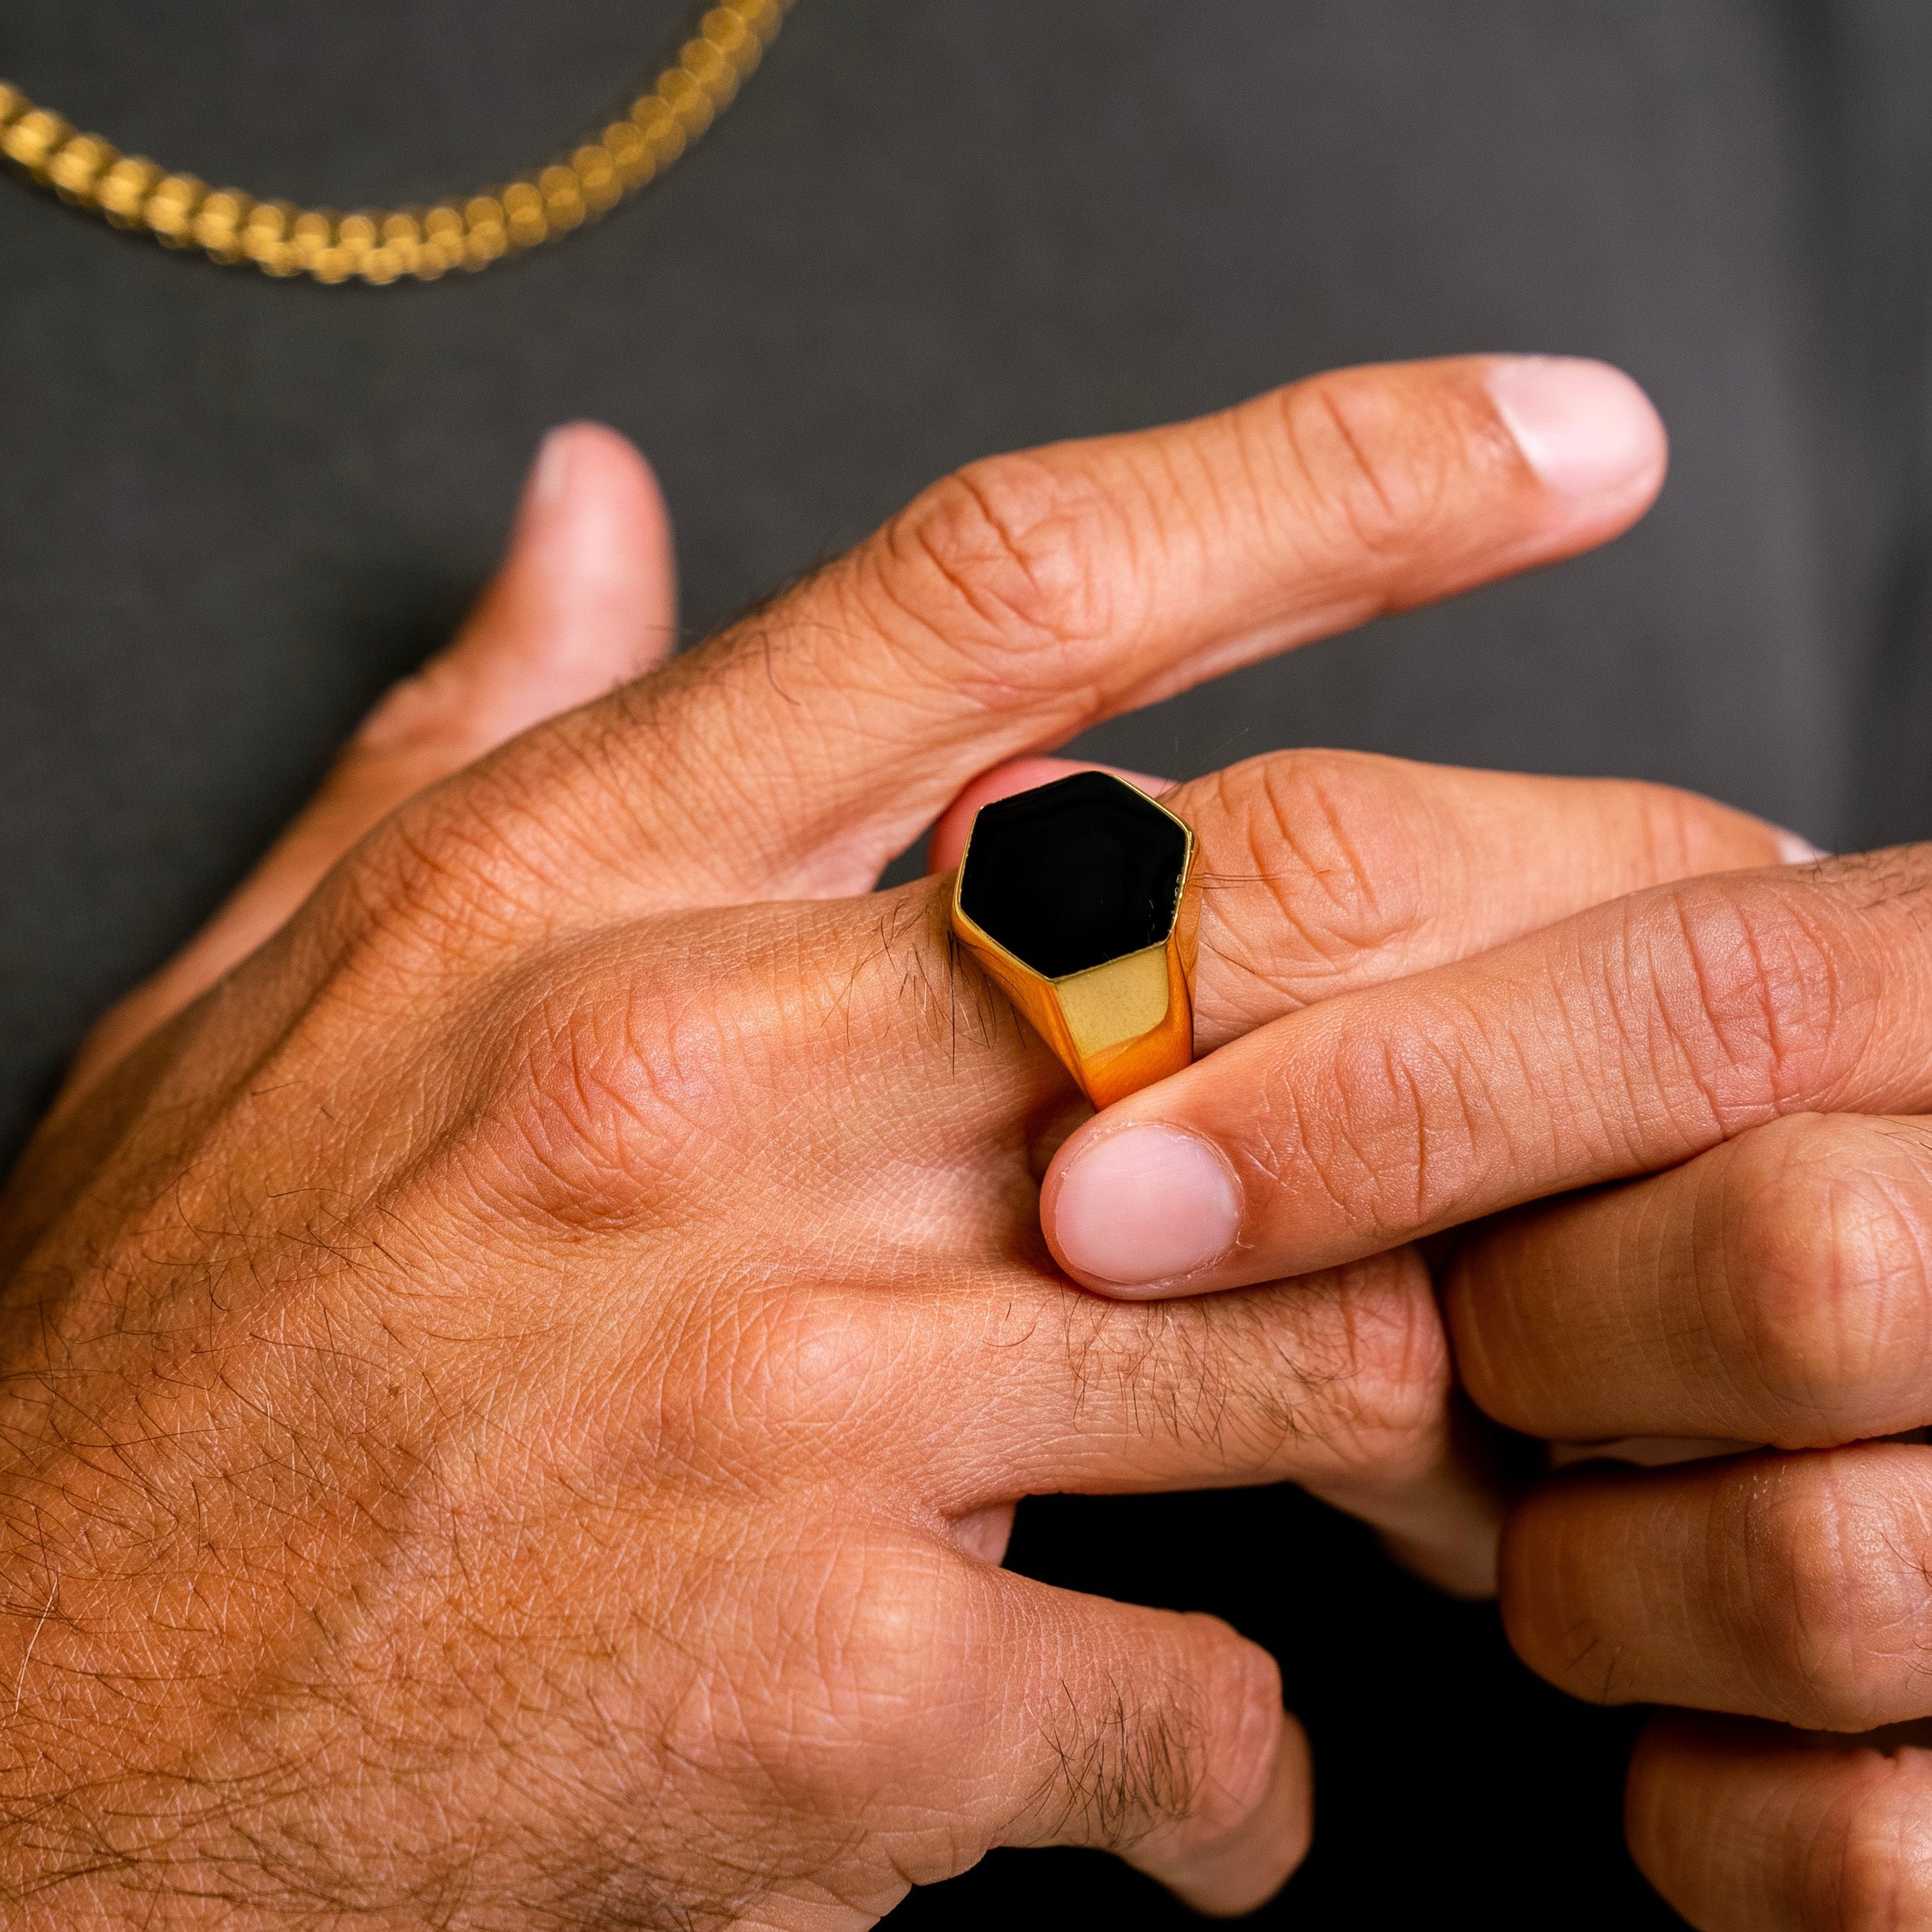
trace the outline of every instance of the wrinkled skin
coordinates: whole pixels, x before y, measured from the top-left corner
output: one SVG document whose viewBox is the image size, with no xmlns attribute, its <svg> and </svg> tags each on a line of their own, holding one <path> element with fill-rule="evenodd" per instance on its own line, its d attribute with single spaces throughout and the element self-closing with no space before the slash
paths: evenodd
<svg viewBox="0 0 1932 1932">
<path fill-rule="evenodd" d="M 1516 1648 L 1550 1680 L 1591 1700 L 1683 1706 L 1725 1715 L 1658 1720 L 1633 1764 L 1627 1816 L 1637 1860 L 1667 1897 L 1706 1932 L 1898 1932 L 1932 1922 L 1932 848 L 1918 847 L 1669 883 L 1578 914 L 1505 946 L 1280 1018 L 1082 1129 L 1061 1150 L 1046 1187 L 1046 1222 L 1070 1264 L 1067 1228 L 1098 1224 L 1082 1164 L 1148 1128 L 1209 1148 L 1238 1198 L 1237 1226 L 1222 1250 L 1180 1274 L 1111 1292 L 1190 1294 L 1331 1266 L 1448 1228 L 1460 1228 L 1444 1304 L 1459 1370 L 1480 1408 L 1510 1427 L 1574 1444 L 1579 1468 L 1524 1500 L 1505 1526 L 1502 1604 Z"/>
<path fill-rule="evenodd" d="M 652 671 L 672 622 L 662 515 L 646 472 L 607 433 L 572 430 L 546 454 L 505 572 L 453 652 L 379 711 L 313 809 L 196 945 L 105 1022 L 6 1197 L 0 1678 L 14 1685 L 0 1756 L 0 1888 L 22 1925 L 857 1927 L 1000 1843 L 1113 1846 L 1208 1910 L 1244 1909 L 1279 1884 L 1307 1841 L 1308 1765 L 1268 1656 L 1218 1622 L 1076 1598 L 998 1567 L 1018 1496 L 1295 1479 L 1360 1510 L 1424 1570 L 1468 1590 L 1487 1583 L 1498 1504 L 1453 1447 L 1446 1343 L 1426 1270 L 1407 1247 L 1190 1304 L 1120 1304 L 1070 1283 L 1040 1234 L 1038 1178 L 1080 1113 L 1062 1072 L 946 941 L 942 880 L 868 896 L 877 870 L 976 773 L 1221 668 L 1613 535 L 1657 488 L 1662 440 L 1636 392 L 1602 370 L 1467 362 L 1325 377 L 1196 425 L 982 464 L 928 493 L 862 548 L 699 651 Z M 1174 794 L 1202 841 L 1202 1045 L 1362 986 L 1465 957 L 1620 892 L 1776 854 L 1774 834 L 1738 814 L 1647 788 L 1496 778 L 1309 753 L 1263 760 Z M 1526 416 L 1524 380 L 1586 395 L 1583 428 Z M 1416 872 L 1418 836 L 1462 868 Z"/>
</svg>

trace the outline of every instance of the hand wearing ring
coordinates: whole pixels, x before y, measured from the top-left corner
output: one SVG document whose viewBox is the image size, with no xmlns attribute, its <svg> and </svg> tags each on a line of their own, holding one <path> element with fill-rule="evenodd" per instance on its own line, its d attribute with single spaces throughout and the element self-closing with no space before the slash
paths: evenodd
<svg viewBox="0 0 1932 1932">
<path fill-rule="evenodd" d="M 1058 1592 L 999 1567 L 1016 1497 L 1296 1479 L 1363 1512 L 1408 1550 L 1478 1557 L 1450 1580 L 1482 1588 L 1494 1510 L 1456 1465 L 1438 1305 L 1413 1250 L 1172 1310 L 1081 1293 L 1040 1238 L 1039 1156 L 1074 1095 L 951 948 L 942 886 L 874 894 L 877 873 L 977 772 L 1237 662 L 1601 539 L 1634 517 L 1661 474 L 1661 440 L 1632 386 L 1599 369 L 1529 372 L 1622 422 L 1630 461 L 1586 488 L 1559 464 L 1545 478 L 1478 362 L 1348 373 L 1181 428 L 997 460 L 935 488 L 871 542 L 700 651 L 542 725 L 459 772 L 542 642 L 524 583 L 356 752 L 395 808 L 247 958 L 223 950 L 324 857 L 328 826 L 299 827 L 202 951 L 128 1012 L 29 1156 L 10 1198 L 0 1410 L 12 1460 L 0 1524 L 0 1669 L 14 1686 L 0 1893 L 50 1928 L 420 1918 L 428 1900 L 509 1929 L 658 1920 L 850 1932 L 996 1844 L 1106 1844 L 1209 1908 L 1247 1907 L 1277 1885 L 1306 1842 L 1307 1760 L 1270 1658 L 1220 1622 Z M 1761 824 L 1651 788 L 1492 776 L 1292 753 L 1190 784 L 1170 801 L 1229 890 L 1204 899 L 1193 1025 L 1204 1049 L 1354 984 L 1456 959 L 1661 875 L 1774 854 Z M 1142 879 L 1149 938 L 1176 877 L 1172 832 Z"/>
</svg>

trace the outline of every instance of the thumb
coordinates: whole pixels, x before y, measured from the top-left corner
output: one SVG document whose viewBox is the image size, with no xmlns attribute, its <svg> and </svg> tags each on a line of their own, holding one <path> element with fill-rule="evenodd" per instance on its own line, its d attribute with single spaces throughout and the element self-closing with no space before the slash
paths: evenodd
<svg viewBox="0 0 1932 1932">
<path fill-rule="evenodd" d="M 356 792 L 374 808 L 356 836 L 424 785 L 447 776 L 520 732 L 651 670 L 670 655 L 675 641 L 677 598 L 669 519 L 653 472 L 629 440 L 600 424 L 578 422 L 550 433 L 528 476 L 503 562 L 450 647 L 389 692 L 361 726 L 310 813 L 337 790 Z"/>
<path fill-rule="evenodd" d="M 278 928 L 363 836 L 411 796 L 445 778 L 526 729 L 649 670 L 669 656 L 676 638 L 676 583 L 668 518 L 652 471 L 628 440 L 600 424 L 578 422 L 550 433 L 527 478 L 502 564 L 452 644 L 380 700 L 346 746 L 320 790 L 202 932 L 163 970 L 109 1011 L 82 1046 L 58 1104 L 64 1106 L 137 1042 L 192 1001 Z"/>
</svg>

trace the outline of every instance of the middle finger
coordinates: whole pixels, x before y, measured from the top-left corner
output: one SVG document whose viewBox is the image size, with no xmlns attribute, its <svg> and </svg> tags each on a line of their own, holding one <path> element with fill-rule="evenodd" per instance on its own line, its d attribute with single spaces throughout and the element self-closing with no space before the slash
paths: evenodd
<svg viewBox="0 0 1932 1932">
<path fill-rule="evenodd" d="M 1526 1432 L 1572 1442 L 1631 1436 L 1699 1437 L 1816 1448 L 1904 1432 L 1932 1422 L 1932 1121 L 1916 1118 L 1806 1114 L 1755 1130 L 1660 1176 L 1534 1208 L 1475 1230 L 1449 1270 L 1445 1304 L 1461 1372 L 1473 1398 L 1496 1419 Z"/>
<path fill-rule="evenodd" d="M 1199 850 L 1200 954 L 1195 996 L 1196 1050 L 1204 1053 L 1286 1012 L 1487 950 L 1589 907 L 1670 880 L 1814 855 L 1790 835 L 1735 808 L 1676 788 L 1636 781 L 1576 779 L 1442 766 L 1352 752 L 1299 748 L 1266 754 L 1176 787 L 1126 773 L 1192 826 Z M 989 773 L 962 801 L 969 808 L 1089 766 L 1040 758 Z M 934 836 L 934 864 L 956 862 L 964 844 L 968 812 L 955 808 Z"/>
</svg>

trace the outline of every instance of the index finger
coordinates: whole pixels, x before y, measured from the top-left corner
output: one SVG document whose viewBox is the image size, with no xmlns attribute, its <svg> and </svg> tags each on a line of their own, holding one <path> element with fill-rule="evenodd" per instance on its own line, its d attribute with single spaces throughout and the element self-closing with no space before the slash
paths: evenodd
<svg viewBox="0 0 1932 1932">
<path fill-rule="evenodd" d="M 1043 1192 L 1042 1219 L 1062 1264 L 1090 1285 L 1126 1293 L 1188 1292 L 1326 1268 L 1534 1198 L 1670 1167 L 1764 1121 L 1807 1111 L 1918 1113 L 1932 1106 L 1932 954 L 1922 923 L 1932 846 L 1808 866 L 1690 880 L 1632 896 L 1472 960 L 1342 998 L 1275 1022 L 1114 1108 L 1073 1136 L 1058 1156 Z"/>
<path fill-rule="evenodd" d="M 1661 426 L 1634 382 L 1604 364 L 1560 358 L 1481 357 L 1346 370 L 1315 377 L 1196 422 L 988 459 L 937 484 L 857 548 L 700 650 L 549 734 L 530 760 L 549 787 L 541 818 L 603 847 L 611 869 L 655 892 L 668 877 L 682 904 L 861 892 L 974 775 L 1010 756 L 1054 746 L 1096 721 L 1309 640 L 1600 543 L 1636 519 L 1660 484 L 1666 455 Z"/>
</svg>

